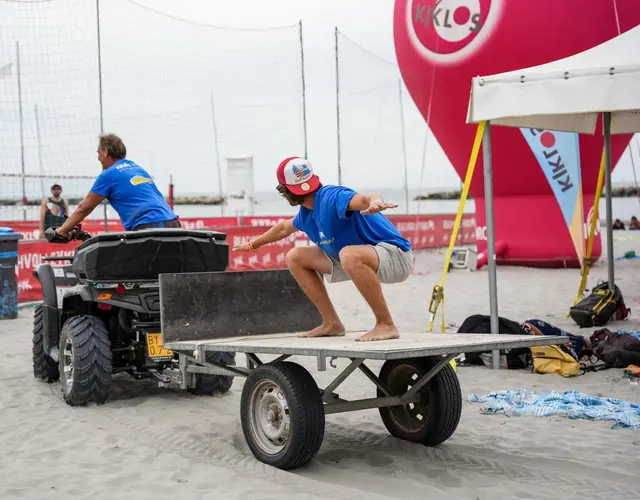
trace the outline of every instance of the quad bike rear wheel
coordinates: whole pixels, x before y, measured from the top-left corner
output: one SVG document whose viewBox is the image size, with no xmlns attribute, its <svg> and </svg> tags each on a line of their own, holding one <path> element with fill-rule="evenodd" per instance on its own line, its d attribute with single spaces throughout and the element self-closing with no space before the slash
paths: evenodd
<svg viewBox="0 0 640 500">
<path fill-rule="evenodd" d="M 92 402 L 101 404 L 105 402 L 111 390 L 112 368 L 112 354 L 108 331 L 104 323 L 100 318 L 90 315 L 73 316 L 64 323 L 60 337 L 59 360 L 59 369 L 63 395 L 66 402 L 72 406 L 82 406 Z"/>
<path fill-rule="evenodd" d="M 39 305 L 35 308 L 33 323 L 32 351 L 33 373 L 35 378 L 50 383 L 57 381 L 60 377 L 58 365 L 44 350 L 43 342 L 45 333 L 44 329 L 43 312 L 43 305 Z"/>
<path fill-rule="evenodd" d="M 206 395 L 211 396 L 215 394 L 223 394 L 228 392 L 232 385 L 234 377 L 223 375 L 201 374 L 196 374 L 195 381 L 195 387 L 189 389 L 189 392 L 196 395 Z M 205 358 L 208 363 L 222 364 L 229 366 L 235 366 L 235 353 L 231 352 L 216 352 L 208 351 Z"/>
</svg>

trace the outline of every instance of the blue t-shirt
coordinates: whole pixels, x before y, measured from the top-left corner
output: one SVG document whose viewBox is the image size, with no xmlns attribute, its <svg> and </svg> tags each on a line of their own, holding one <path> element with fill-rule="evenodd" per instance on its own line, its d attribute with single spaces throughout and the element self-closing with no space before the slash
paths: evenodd
<svg viewBox="0 0 640 500">
<path fill-rule="evenodd" d="M 384 242 L 397 246 L 406 252 L 411 248 L 410 243 L 382 213 L 364 215 L 357 211 L 349 211 L 348 206 L 352 198 L 356 194 L 354 190 L 340 186 L 327 185 L 320 188 L 315 195 L 313 211 L 301 206 L 292 224 L 299 230 L 303 232 L 330 257 L 339 260 L 339 252 L 343 247 L 353 245 L 374 245 Z"/>
<path fill-rule="evenodd" d="M 106 198 L 118 214 L 125 230 L 129 231 L 141 224 L 157 223 L 175 219 L 176 215 L 171 209 L 147 172 L 133 161 L 126 159 L 121 159 L 100 174 L 96 180 L 90 191 Z"/>
</svg>

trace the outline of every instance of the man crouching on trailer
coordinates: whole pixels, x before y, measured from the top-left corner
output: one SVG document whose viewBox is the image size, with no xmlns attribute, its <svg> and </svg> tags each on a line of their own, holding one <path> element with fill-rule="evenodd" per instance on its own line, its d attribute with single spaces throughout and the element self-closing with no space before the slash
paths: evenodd
<svg viewBox="0 0 640 500">
<path fill-rule="evenodd" d="M 384 201 L 380 195 L 362 195 L 349 188 L 331 185 L 323 186 L 315 174 L 309 161 L 298 157 L 290 157 L 281 162 L 277 171 L 278 191 L 293 206 L 300 206 L 297 216 L 279 223 L 248 244 L 235 247 L 238 251 L 252 251 L 262 246 L 283 239 L 300 229 L 318 246 L 296 247 L 289 251 L 286 258 L 288 268 L 306 294 L 319 310 L 323 319 L 322 325 L 302 335 L 304 337 L 344 336 L 345 329 L 329 297 L 322 279 L 323 275 L 329 283 L 352 280 L 373 311 L 377 325 L 356 340 L 371 341 L 399 338 L 399 334 L 382 293 L 381 283 L 397 283 L 405 281 L 411 274 L 413 267 L 413 257 L 410 243 L 380 211 L 398 206 Z"/>
</svg>

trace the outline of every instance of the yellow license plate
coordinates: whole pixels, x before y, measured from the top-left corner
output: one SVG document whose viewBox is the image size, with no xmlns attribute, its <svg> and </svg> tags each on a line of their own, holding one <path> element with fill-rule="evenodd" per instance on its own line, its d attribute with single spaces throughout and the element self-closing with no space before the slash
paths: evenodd
<svg viewBox="0 0 640 500">
<path fill-rule="evenodd" d="M 163 348 L 163 341 L 161 333 L 147 333 L 146 338 L 148 350 L 149 357 L 154 358 L 164 358 L 173 356 L 173 351 Z"/>
</svg>

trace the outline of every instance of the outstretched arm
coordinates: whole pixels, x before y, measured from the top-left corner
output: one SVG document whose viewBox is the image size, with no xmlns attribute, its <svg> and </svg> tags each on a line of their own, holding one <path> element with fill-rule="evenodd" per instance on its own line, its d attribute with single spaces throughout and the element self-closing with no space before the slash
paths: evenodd
<svg viewBox="0 0 640 500">
<path fill-rule="evenodd" d="M 296 232 L 297 230 L 293 224 L 293 219 L 287 219 L 289 220 L 282 221 L 278 223 L 248 244 L 234 247 L 233 250 L 240 251 L 249 251 L 254 250 L 260 247 L 280 240 Z"/>
<path fill-rule="evenodd" d="M 397 208 L 397 204 L 388 203 L 384 201 L 381 195 L 377 194 L 371 194 L 365 195 L 359 194 L 355 194 L 352 198 L 348 206 L 348 210 L 353 211 L 357 210 L 366 215 L 370 214 L 374 214 L 389 208 Z"/>
<path fill-rule="evenodd" d="M 78 206 L 65 222 L 65 223 L 56 230 L 57 233 L 64 237 L 68 236 L 70 230 L 72 229 L 83 220 L 103 201 L 105 197 L 96 194 L 92 192 L 89 192 L 83 201 Z"/>
</svg>

